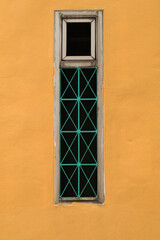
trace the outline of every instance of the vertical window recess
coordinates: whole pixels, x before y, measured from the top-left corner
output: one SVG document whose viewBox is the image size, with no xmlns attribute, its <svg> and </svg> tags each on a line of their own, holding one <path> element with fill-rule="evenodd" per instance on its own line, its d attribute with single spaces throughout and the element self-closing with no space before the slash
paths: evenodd
<svg viewBox="0 0 160 240">
<path fill-rule="evenodd" d="M 55 49 L 54 53 L 55 57 L 55 63 L 54 108 L 54 124 L 55 146 L 55 203 L 59 203 L 77 201 L 87 201 L 97 203 L 104 203 L 104 180 L 103 157 L 103 112 L 102 95 L 103 73 L 103 33 L 102 29 L 103 11 L 88 11 L 65 11 L 55 11 L 55 28 L 54 35 Z"/>
</svg>

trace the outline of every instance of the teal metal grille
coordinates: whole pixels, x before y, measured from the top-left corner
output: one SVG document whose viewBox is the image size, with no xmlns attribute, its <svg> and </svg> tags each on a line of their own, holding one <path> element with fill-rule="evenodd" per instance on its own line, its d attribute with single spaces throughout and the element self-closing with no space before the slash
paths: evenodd
<svg viewBox="0 0 160 240">
<path fill-rule="evenodd" d="M 96 66 L 92 68 L 61 68 L 60 71 L 60 190 L 60 198 L 65 199 L 70 199 L 93 198 L 97 198 L 98 194 L 98 144 L 97 139 L 98 133 L 97 129 L 98 121 L 97 117 L 98 113 L 97 84 L 97 76 L 98 70 Z"/>
</svg>

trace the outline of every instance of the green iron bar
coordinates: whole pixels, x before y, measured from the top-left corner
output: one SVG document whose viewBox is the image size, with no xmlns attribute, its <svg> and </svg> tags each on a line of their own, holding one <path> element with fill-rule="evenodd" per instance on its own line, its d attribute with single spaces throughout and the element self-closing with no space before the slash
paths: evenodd
<svg viewBox="0 0 160 240">
<path fill-rule="evenodd" d="M 94 131 L 90 130 L 89 131 L 79 130 L 80 131 L 77 130 L 73 131 L 66 131 L 60 130 L 60 134 L 63 133 L 77 133 L 77 131 L 79 132 L 82 133 L 97 133 L 97 130 L 92 130 Z"/>
<path fill-rule="evenodd" d="M 68 85 L 64 92 L 63 93 L 62 98 L 69 87 L 70 86 L 76 97 L 77 97 L 77 96 L 73 88 L 72 87 L 71 82 L 73 81 L 75 74 L 76 76 L 77 71 L 76 70 L 71 80 L 69 82 L 68 80 L 62 69 L 61 70 L 61 71 L 63 74 L 68 83 Z"/>
<path fill-rule="evenodd" d="M 93 187 L 92 186 L 90 182 L 90 180 L 93 174 L 96 169 L 96 166 L 93 171 L 92 172 L 92 173 L 89 178 L 87 177 L 83 169 L 84 168 L 81 168 L 87 180 L 87 182 L 84 187 L 82 191 L 81 192 L 81 196 L 84 191 L 88 183 L 89 183 L 89 184 L 95 195 L 96 197 L 96 194 Z"/>
<path fill-rule="evenodd" d="M 59 190 L 61 199 L 96 199 L 98 196 L 98 130 L 98 90 L 98 71 L 97 67 L 84 68 L 73 68 L 61 68 L 60 71 L 60 175 L 59 173 L 60 181 L 60 186 Z M 88 157 L 87 153 L 92 161 L 87 163 Z M 94 145 L 93 145 L 96 141 L 96 154 Z M 71 106 L 69 101 L 74 103 Z M 82 110 L 85 115 L 82 117 Z M 87 71 L 91 73 L 89 77 Z M 90 109 L 86 108 L 86 106 L 90 106 Z M 90 190 L 90 196 L 89 194 L 87 188 Z M 77 150 L 74 149 L 76 144 Z M 87 105 L 89 101 L 90 105 Z M 90 141 L 88 138 L 90 136 Z"/>
<path fill-rule="evenodd" d="M 81 166 L 81 165 L 84 166 L 96 166 L 99 164 L 97 163 L 93 163 L 95 164 L 91 163 L 90 164 L 84 163 L 85 164 L 81 163 L 78 165 Z M 77 163 L 74 164 L 74 163 L 69 164 L 65 163 L 67 164 L 63 163 L 60 163 L 60 166 L 77 166 Z"/>
<path fill-rule="evenodd" d="M 67 152 L 66 153 L 61 162 L 62 164 L 64 160 L 69 151 L 70 151 L 76 162 L 77 162 L 77 160 L 72 151 L 71 148 L 77 136 L 76 134 L 70 146 L 68 144 L 63 135 L 62 136 L 68 148 Z"/>
<path fill-rule="evenodd" d="M 87 112 L 83 104 L 82 103 L 81 101 L 81 105 L 86 113 L 87 116 L 86 117 L 81 127 L 82 128 L 85 123 L 87 119 L 88 118 L 89 118 L 94 128 L 96 129 L 96 128 L 93 122 L 90 117 L 90 114 L 96 103 L 96 101 L 95 101 L 90 110 L 89 113 Z"/>
<path fill-rule="evenodd" d="M 82 70 L 80 70 L 83 76 L 86 81 L 87 84 L 86 85 L 82 93 L 81 92 L 81 96 L 82 96 L 88 86 L 89 86 L 95 97 L 96 97 L 96 95 L 90 85 L 91 84 L 89 84 L 92 79 L 93 76 L 97 70 L 96 68 L 95 70 L 89 80 L 90 81 L 87 80 Z"/>
<path fill-rule="evenodd" d="M 88 150 L 96 163 L 96 160 L 91 150 L 90 151 L 90 147 L 96 135 L 95 133 L 89 145 L 88 146 L 85 140 L 81 134 L 81 136 L 87 148 L 82 158 L 81 157 L 81 162 L 82 162 Z"/>
<path fill-rule="evenodd" d="M 77 98 L 70 98 L 72 99 L 68 98 L 60 98 L 60 101 L 75 101 L 79 99 Z M 81 98 L 82 101 L 85 101 L 83 100 L 87 101 L 90 100 L 88 101 L 92 100 L 96 100 L 97 102 L 97 98 Z"/>
<path fill-rule="evenodd" d="M 78 67 L 78 99 L 77 97 L 78 105 L 78 197 L 80 197 L 80 131 L 79 133 L 80 129 L 80 100 L 79 102 L 80 98 L 80 72 Z"/>
</svg>

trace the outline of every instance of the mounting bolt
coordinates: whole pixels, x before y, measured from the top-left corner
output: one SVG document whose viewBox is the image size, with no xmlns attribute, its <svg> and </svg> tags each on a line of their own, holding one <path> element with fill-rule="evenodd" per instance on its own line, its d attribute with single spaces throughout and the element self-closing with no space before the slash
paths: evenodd
<svg viewBox="0 0 160 240">
<path fill-rule="evenodd" d="M 80 130 L 78 128 L 77 133 L 80 134 Z"/>
<path fill-rule="evenodd" d="M 80 161 L 79 163 L 78 161 L 77 166 L 80 167 L 81 165 Z"/>
</svg>

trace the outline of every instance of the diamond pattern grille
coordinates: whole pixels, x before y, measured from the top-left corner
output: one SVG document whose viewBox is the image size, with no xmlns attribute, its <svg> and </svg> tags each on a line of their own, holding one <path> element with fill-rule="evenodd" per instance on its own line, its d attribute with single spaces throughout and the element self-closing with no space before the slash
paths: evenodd
<svg viewBox="0 0 160 240">
<path fill-rule="evenodd" d="M 92 68 L 61 68 L 60 71 L 60 120 L 60 198 L 69 199 L 93 198 L 97 198 L 98 194 L 98 162 L 97 123 L 97 67 Z"/>
</svg>

